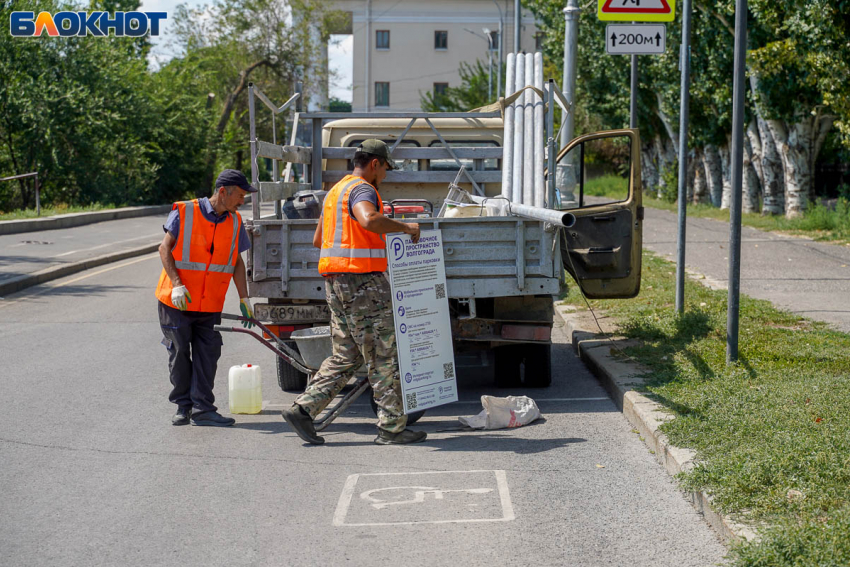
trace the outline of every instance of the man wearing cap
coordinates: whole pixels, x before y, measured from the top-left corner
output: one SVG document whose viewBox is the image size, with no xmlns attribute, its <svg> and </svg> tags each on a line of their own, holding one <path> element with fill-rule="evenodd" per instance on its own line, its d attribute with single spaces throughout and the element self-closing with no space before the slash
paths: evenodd
<svg viewBox="0 0 850 567">
<path fill-rule="evenodd" d="M 163 227 L 166 233 L 159 250 L 163 268 L 156 290 L 159 318 L 163 335 L 162 344 L 168 349 L 170 380 L 173 388 L 168 399 L 178 407 L 172 419 L 172 425 L 231 426 L 236 420 L 218 414 L 214 401 L 213 386 L 222 343 L 221 334 L 213 329 L 219 324 L 227 290 L 232 278 L 239 294 L 241 313 L 247 317 L 253 317 L 252 307 L 248 298 L 246 269 L 240 254 L 251 246 L 238 209 L 242 205 L 246 194 L 256 192 L 241 172 L 227 168 L 217 177 L 213 197 L 175 203 Z M 252 323 L 242 322 L 250 328 Z"/>
<path fill-rule="evenodd" d="M 303 394 L 298 397 L 291 408 L 282 412 L 284 418 L 301 438 L 311 444 L 321 444 L 325 440 L 316 434 L 313 420 L 336 396 L 364 363 L 368 366 L 369 379 L 378 408 L 378 434 L 374 443 L 385 445 L 414 443 L 426 440 L 426 433 L 406 430 L 407 418 L 403 411 L 390 287 L 386 274 L 387 264 L 385 234 L 399 232 L 411 235 L 414 243 L 418 241 L 420 230 L 417 223 L 403 223 L 384 216 L 382 202 L 377 190 L 387 171 L 396 168 L 387 145 L 379 140 L 371 139 L 363 142 L 354 155 L 354 170 L 334 186 L 325 198 L 322 215 L 313 238 L 314 247 L 321 248 L 319 270 L 325 279 L 326 296 L 331 312 L 332 355 L 325 360 Z"/>
</svg>

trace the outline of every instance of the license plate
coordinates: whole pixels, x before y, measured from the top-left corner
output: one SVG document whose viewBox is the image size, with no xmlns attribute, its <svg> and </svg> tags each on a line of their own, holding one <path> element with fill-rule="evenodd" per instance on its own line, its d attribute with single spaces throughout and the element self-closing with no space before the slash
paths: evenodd
<svg viewBox="0 0 850 567">
<path fill-rule="evenodd" d="M 255 304 L 254 309 L 255 317 L 262 321 L 267 321 L 276 323 L 285 322 L 322 322 L 330 320 L 330 312 L 327 305 L 314 304 L 306 305 L 285 305 Z"/>
</svg>

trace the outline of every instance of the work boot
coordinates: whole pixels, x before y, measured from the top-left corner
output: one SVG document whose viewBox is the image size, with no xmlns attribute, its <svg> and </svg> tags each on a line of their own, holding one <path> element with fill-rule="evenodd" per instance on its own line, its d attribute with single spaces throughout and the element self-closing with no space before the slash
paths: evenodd
<svg viewBox="0 0 850 567">
<path fill-rule="evenodd" d="M 177 411 L 172 418 L 172 425 L 177 426 L 188 425 L 190 422 L 191 407 L 185 407 L 183 408 L 178 408 Z"/>
<path fill-rule="evenodd" d="M 301 439 L 308 443 L 318 445 L 324 443 L 324 438 L 317 435 L 312 418 L 299 404 L 294 404 L 291 408 L 281 412 L 282 416 L 285 420 Z"/>
<path fill-rule="evenodd" d="M 208 411 L 192 415 L 190 421 L 192 426 L 210 426 L 223 427 L 235 425 L 235 419 L 223 416 L 215 411 Z"/>
<path fill-rule="evenodd" d="M 414 431 L 406 429 L 398 433 L 391 433 L 381 429 L 379 429 L 378 435 L 373 442 L 380 445 L 405 444 L 423 442 L 427 436 L 426 432 L 420 431 Z"/>
</svg>

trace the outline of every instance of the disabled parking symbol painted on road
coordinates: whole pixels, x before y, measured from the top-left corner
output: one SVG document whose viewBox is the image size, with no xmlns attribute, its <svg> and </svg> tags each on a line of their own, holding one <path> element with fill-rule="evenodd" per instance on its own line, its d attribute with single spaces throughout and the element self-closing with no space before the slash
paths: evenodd
<svg viewBox="0 0 850 567">
<path fill-rule="evenodd" d="M 503 522 L 515 519 L 507 483 L 505 471 L 497 470 L 470 471 L 437 471 L 417 473 L 382 473 L 356 474 L 348 477 L 339 500 L 333 519 L 334 526 L 355 526 L 487 522 Z"/>
</svg>

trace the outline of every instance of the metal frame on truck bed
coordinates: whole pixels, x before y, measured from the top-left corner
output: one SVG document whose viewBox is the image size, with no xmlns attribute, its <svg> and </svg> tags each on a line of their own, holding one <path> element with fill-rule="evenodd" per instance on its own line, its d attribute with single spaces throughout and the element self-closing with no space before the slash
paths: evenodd
<svg viewBox="0 0 850 567">
<path fill-rule="evenodd" d="M 496 216 L 446 218 L 423 213 L 412 219 L 424 229 L 441 229 L 455 352 L 491 359 L 497 385 L 539 387 L 551 383 L 551 331 L 553 323 L 553 298 L 564 290 L 565 269 L 591 297 L 629 297 L 637 293 L 640 279 L 641 228 L 639 138 L 637 130 L 619 130 L 581 136 L 556 153 L 552 107 L 561 103 L 553 81 L 545 89 L 549 109 L 546 122 L 547 160 L 545 201 L 549 208 L 507 203 L 501 195 L 502 171 L 492 166 L 502 159 L 500 112 L 435 113 L 413 112 L 349 113 L 294 113 L 291 144 L 278 145 L 274 117 L 288 109 L 293 100 L 278 108 L 253 85 L 249 86 L 249 105 L 252 182 L 259 190 L 252 202 L 253 219 L 247 222 L 253 245 L 248 260 L 248 294 L 269 300 L 256 305 L 256 316 L 285 341 L 294 330 L 329 321 L 322 276 L 318 272 L 319 251 L 312 244 L 317 218 L 286 218 L 297 193 L 312 192 L 318 198 L 346 173 L 345 168 L 358 140 L 376 136 L 391 144 L 394 159 L 405 162 L 402 170 L 389 172 L 379 190 L 388 201 L 444 195 L 455 176 L 461 176 L 456 185 L 466 189 L 478 211 Z M 585 145 L 606 137 L 620 137 L 628 143 L 627 195 L 620 201 L 585 206 Z M 561 159 L 575 161 L 580 208 L 559 210 L 554 175 L 547 175 Z M 278 379 L 284 390 L 301 390 L 307 377 L 278 359 Z M 256 98 L 272 111 L 272 143 L 257 139 Z M 301 120 L 309 122 L 309 144 L 298 145 L 296 133 Z M 259 159 L 271 160 L 270 181 L 260 181 Z M 274 214 L 261 215 L 262 204 L 274 202 Z M 432 166 L 454 164 L 461 173 Z M 431 201 L 432 211 L 440 210 L 443 203 Z"/>
</svg>

